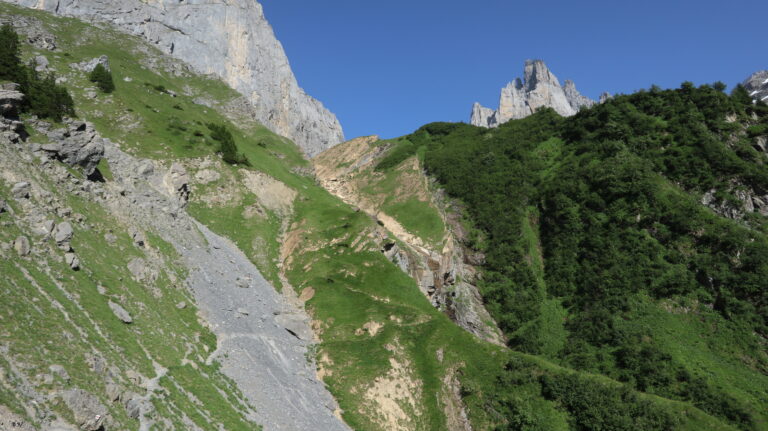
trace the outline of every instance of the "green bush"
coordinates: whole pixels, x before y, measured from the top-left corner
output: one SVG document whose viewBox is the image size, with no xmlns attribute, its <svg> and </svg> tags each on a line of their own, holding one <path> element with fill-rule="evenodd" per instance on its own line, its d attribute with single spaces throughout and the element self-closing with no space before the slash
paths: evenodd
<svg viewBox="0 0 768 431">
<path fill-rule="evenodd" d="M 237 147 L 235 143 L 234 138 L 229 130 L 223 125 L 219 124 L 209 123 L 207 126 L 211 132 L 211 138 L 216 141 L 219 145 L 218 153 L 222 155 L 223 160 L 227 163 L 232 164 L 239 164 L 249 166 L 250 164 L 245 156 L 237 151 Z"/>
<path fill-rule="evenodd" d="M 93 71 L 89 75 L 89 80 L 97 85 L 98 88 L 105 93 L 110 93 L 115 90 L 115 86 L 111 72 L 105 68 L 102 64 L 97 64 Z"/>
</svg>

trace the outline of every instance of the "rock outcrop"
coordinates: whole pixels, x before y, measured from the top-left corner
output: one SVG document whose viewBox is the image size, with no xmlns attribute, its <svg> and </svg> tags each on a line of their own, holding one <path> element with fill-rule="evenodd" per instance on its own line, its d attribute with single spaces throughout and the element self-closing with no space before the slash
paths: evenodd
<svg viewBox="0 0 768 431">
<path fill-rule="evenodd" d="M 545 107 L 552 108 L 561 115 L 566 116 L 574 115 L 580 108 L 593 106 L 596 102 L 580 94 L 577 90 L 573 81 L 567 80 L 564 87 L 560 85 L 558 79 L 541 60 L 526 60 L 523 79 L 517 78 L 502 89 L 498 109 L 494 110 L 484 107 L 477 103 L 473 106 L 470 123 L 477 126 L 486 127 L 496 127 L 512 119 L 524 118 Z"/>
<path fill-rule="evenodd" d="M 247 98 L 254 107 L 259 121 L 273 131 L 294 140 L 310 157 L 343 141 L 343 133 L 337 118 L 317 100 L 307 95 L 298 85 L 281 44 L 277 41 L 259 3 L 251 0 L 55 0 L 2 0 L 6 2 L 90 21 L 111 23 L 126 33 L 142 36 L 166 53 L 186 62 L 197 72 L 216 75 Z"/>
<path fill-rule="evenodd" d="M 763 70 L 753 74 L 742 83 L 752 98 L 756 101 L 762 101 L 768 103 L 768 70 Z"/>
</svg>

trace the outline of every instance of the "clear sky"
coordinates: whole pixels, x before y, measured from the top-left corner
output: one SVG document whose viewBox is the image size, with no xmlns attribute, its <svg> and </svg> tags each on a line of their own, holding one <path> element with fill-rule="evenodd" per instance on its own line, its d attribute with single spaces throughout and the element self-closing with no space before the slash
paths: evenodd
<svg viewBox="0 0 768 431">
<path fill-rule="evenodd" d="M 542 58 L 561 82 L 571 78 L 582 93 L 596 100 L 601 92 L 627 93 L 656 84 L 663 87 L 677 87 L 686 80 L 699 84 L 721 80 L 731 87 L 757 70 L 768 69 L 768 0 L 651 0 L 551 1 L 480 0 L 261 0 L 267 17 L 285 49 L 300 85 L 337 115 L 348 139 L 364 135 L 378 134 L 385 138 L 404 135 L 431 121 L 468 121 L 473 101 L 496 109 L 500 88 L 522 73 L 523 63 L 527 58 Z"/>
</svg>

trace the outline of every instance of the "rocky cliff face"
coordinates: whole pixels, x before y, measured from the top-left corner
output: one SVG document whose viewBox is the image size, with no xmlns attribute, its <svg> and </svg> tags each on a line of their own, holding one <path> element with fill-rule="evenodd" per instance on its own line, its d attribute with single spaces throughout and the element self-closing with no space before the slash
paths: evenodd
<svg viewBox="0 0 768 431">
<path fill-rule="evenodd" d="M 165 52 L 188 63 L 198 72 L 216 75 L 247 98 L 255 108 L 257 119 L 273 131 L 293 140 L 311 157 L 323 150 L 343 141 L 343 133 L 337 118 L 317 100 L 307 95 L 298 85 L 283 49 L 264 16 L 261 5 L 253 0 L 12 0 L 2 0 L 6 2 L 96 22 L 108 22 L 128 33 L 141 36 Z"/>
<path fill-rule="evenodd" d="M 561 86 L 557 78 L 541 60 L 526 60 L 523 79 L 517 78 L 502 89 L 498 109 L 494 110 L 484 107 L 477 103 L 473 107 L 470 123 L 477 126 L 486 127 L 496 127 L 512 119 L 518 119 L 527 117 L 541 108 L 548 107 L 565 116 L 574 115 L 580 108 L 593 106 L 596 102 L 582 95 L 577 91 L 574 82 L 569 80 L 565 81 L 565 86 Z"/>
<path fill-rule="evenodd" d="M 742 83 L 755 101 L 759 100 L 768 103 L 768 70 L 764 70 L 755 73 L 748 78 Z"/>
</svg>

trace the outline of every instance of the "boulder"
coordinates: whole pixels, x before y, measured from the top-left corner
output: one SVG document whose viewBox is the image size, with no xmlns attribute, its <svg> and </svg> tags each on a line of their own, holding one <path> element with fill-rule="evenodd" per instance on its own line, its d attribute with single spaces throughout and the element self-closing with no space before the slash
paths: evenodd
<svg viewBox="0 0 768 431">
<path fill-rule="evenodd" d="M 21 105 L 24 98 L 24 94 L 16 90 L 0 89 L 0 113 L 3 117 L 14 118 L 18 117 Z"/>
<path fill-rule="evenodd" d="M 39 55 L 34 57 L 35 71 L 40 72 L 44 72 L 48 71 L 48 67 L 50 63 L 46 57 L 41 55 Z"/>
<path fill-rule="evenodd" d="M 133 322 L 131 315 L 123 307 L 116 303 L 109 301 L 108 305 L 116 317 L 124 323 L 129 324 Z"/>
<path fill-rule="evenodd" d="M 30 246 L 30 242 L 28 238 L 24 236 L 19 236 L 14 242 L 14 248 L 20 256 L 25 256 L 29 255 L 31 250 Z"/>
<path fill-rule="evenodd" d="M 86 175 L 91 175 L 104 155 L 104 143 L 91 126 L 87 123 L 81 121 L 67 120 L 67 129 L 55 129 L 47 133 L 50 143 L 41 146 L 41 150 L 51 154 L 55 158 L 69 165 L 82 167 L 83 171 Z"/>
<path fill-rule="evenodd" d="M 167 174 L 164 177 L 164 184 L 168 192 L 183 204 L 184 204 L 189 200 L 190 190 L 189 186 L 190 178 L 185 169 L 180 163 L 173 163 Z"/>
<path fill-rule="evenodd" d="M 12 196 L 17 199 L 26 199 L 30 197 L 31 185 L 27 182 L 18 182 L 12 187 L 11 192 Z"/>
<path fill-rule="evenodd" d="M 75 68 L 82 71 L 88 73 L 92 72 L 99 64 L 103 66 L 106 70 L 111 71 L 108 57 L 104 55 L 92 59 L 71 65 Z"/>
<path fill-rule="evenodd" d="M 62 246 L 69 243 L 73 237 L 73 229 L 70 223 L 65 221 L 57 225 L 54 231 L 54 239 L 58 245 Z"/>
<path fill-rule="evenodd" d="M 107 408 L 101 403 L 98 397 L 81 389 L 72 389 L 62 392 L 62 398 L 67 407 L 71 410 L 75 420 L 75 424 L 79 426 L 81 430 L 88 431 L 96 431 L 102 429 L 108 412 Z"/>
<path fill-rule="evenodd" d="M 80 267 L 80 263 L 79 259 L 76 255 L 75 253 L 70 252 L 65 254 L 65 261 L 68 266 L 72 269 L 77 271 Z"/>
</svg>

